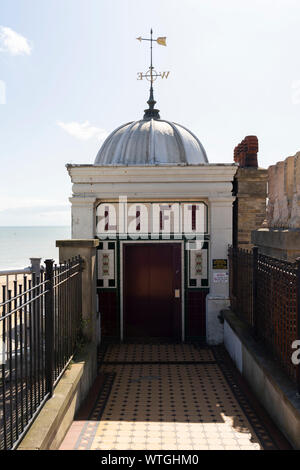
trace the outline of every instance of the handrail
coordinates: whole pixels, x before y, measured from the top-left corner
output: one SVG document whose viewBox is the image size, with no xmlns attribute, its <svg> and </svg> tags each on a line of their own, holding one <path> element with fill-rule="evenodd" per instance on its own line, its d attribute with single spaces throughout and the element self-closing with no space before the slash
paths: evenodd
<svg viewBox="0 0 300 470">
<path fill-rule="evenodd" d="M 19 274 L 30 274 L 32 273 L 32 269 L 31 267 L 27 267 L 22 269 L 8 270 L 0 270 L 0 276 L 16 275 Z"/>
</svg>

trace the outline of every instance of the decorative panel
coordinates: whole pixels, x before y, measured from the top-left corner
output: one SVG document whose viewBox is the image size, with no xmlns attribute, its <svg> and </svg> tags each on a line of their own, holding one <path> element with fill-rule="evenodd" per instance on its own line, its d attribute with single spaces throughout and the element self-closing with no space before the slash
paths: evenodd
<svg viewBox="0 0 300 470">
<path fill-rule="evenodd" d="M 189 267 L 188 286 L 197 288 L 202 287 L 208 287 L 208 242 L 204 242 L 201 249 L 197 250 L 189 250 L 188 253 L 189 263 Z"/>
<path fill-rule="evenodd" d="M 168 239 L 174 237 L 178 239 L 182 239 L 186 237 L 190 239 L 195 239 L 200 236 L 202 237 L 206 234 L 208 229 L 207 218 L 208 218 L 207 205 L 203 202 L 192 202 L 188 203 L 178 202 L 137 202 L 127 201 L 127 197 L 121 197 L 119 203 L 102 203 L 97 206 L 96 215 L 96 235 L 102 240 L 115 240 L 119 235 L 125 236 L 133 240 L 142 239 L 158 239 L 160 235 Z"/>
<path fill-rule="evenodd" d="M 98 281 L 97 283 L 98 287 L 106 287 L 104 288 L 112 287 L 112 288 L 116 287 L 116 265 L 115 246 L 115 242 L 102 242 L 100 248 L 97 253 L 98 257 L 97 258 L 97 277 Z"/>
</svg>

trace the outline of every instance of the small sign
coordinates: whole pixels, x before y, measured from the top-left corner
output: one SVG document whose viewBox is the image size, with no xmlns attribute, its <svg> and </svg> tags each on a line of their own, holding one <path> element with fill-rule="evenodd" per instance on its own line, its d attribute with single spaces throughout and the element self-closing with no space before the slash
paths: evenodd
<svg viewBox="0 0 300 470">
<path fill-rule="evenodd" d="M 217 273 L 213 273 L 213 282 L 216 283 L 228 283 L 228 273 L 219 272 Z"/>
<path fill-rule="evenodd" d="M 228 269 L 228 266 L 227 259 L 213 259 L 213 269 L 221 270 L 224 269 Z"/>
</svg>

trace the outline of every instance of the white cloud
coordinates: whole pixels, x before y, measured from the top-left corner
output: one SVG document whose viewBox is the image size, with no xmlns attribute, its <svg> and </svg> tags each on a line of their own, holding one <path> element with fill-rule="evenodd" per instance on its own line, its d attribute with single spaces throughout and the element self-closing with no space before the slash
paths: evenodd
<svg viewBox="0 0 300 470">
<path fill-rule="evenodd" d="M 107 137 L 108 133 L 105 129 L 102 129 L 91 125 L 88 120 L 82 123 L 76 122 L 72 122 L 68 123 L 58 122 L 57 123 L 60 127 L 72 136 L 77 138 L 81 140 L 88 140 L 92 138 L 96 138 L 100 141 L 104 140 Z"/>
<path fill-rule="evenodd" d="M 27 39 L 10 28 L 8 27 L 0 26 L 0 51 L 8 52 L 13 55 L 30 55 L 32 48 Z"/>
</svg>

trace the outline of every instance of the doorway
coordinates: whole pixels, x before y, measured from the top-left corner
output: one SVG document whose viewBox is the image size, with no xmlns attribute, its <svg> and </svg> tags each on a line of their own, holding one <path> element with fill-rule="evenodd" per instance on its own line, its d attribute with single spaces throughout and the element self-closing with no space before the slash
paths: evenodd
<svg viewBox="0 0 300 470">
<path fill-rule="evenodd" d="M 123 243 L 123 315 L 124 339 L 137 338 L 152 338 L 172 340 L 177 341 L 181 339 L 182 288 L 181 243 L 161 243 Z"/>
</svg>

